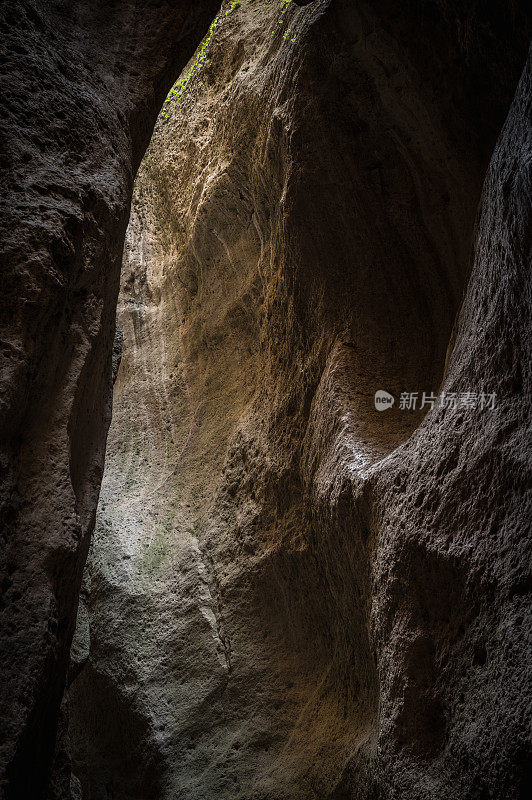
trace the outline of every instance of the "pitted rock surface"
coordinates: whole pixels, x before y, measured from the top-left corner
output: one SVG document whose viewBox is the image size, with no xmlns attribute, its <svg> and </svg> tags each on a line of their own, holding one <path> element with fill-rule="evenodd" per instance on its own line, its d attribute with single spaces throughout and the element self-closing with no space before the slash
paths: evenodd
<svg viewBox="0 0 532 800">
<path fill-rule="evenodd" d="M 521 77 L 531 30 L 527 4 L 321 0 L 225 2 L 203 68 L 164 109 L 142 162 L 163 99 L 215 18 L 217 2 L 53 2 L 17 0 L 2 7 L 2 138 L 0 375 L 1 554 L 0 790 L 7 800 L 215 800 L 480 800 L 526 796 L 530 747 L 530 370 L 531 108 L 530 61 Z M 494 407 L 399 408 L 400 393 L 497 395 Z M 114 376 L 114 409 L 92 550 L 82 583 L 102 478 Z M 394 408 L 377 413 L 372 400 L 380 388 L 397 397 Z M 80 591 L 78 627 L 69 658 Z"/>
<path fill-rule="evenodd" d="M 163 112 L 137 179 L 127 237 L 118 312 L 124 343 L 93 549 L 89 560 L 91 656 L 71 692 L 74 769 L 89 797 L 143 797 L 147 786 L 156 797 L 300 800 L 332 798 L 503 798 L 521 790 L 529 692 L 524 684 L 526 652 L 520 641 L 525 599 L 509 585 L 525 587 L 526 463 L 523 453 L 530 389 L 516 380 L 528 358 L 525 318 L 514 308 L 511 339 L 503 308 L 526 297 L 527 139 L 526 74 L 487 173 L 471 264 L 471 242 L 485 171 L 512 94 L 509 62 L 493 78 L 493 97 L 477 118 L 478 86 L 494 71 L 480 42 L 478 60 L 451 38 L 444 16 L 431 21 L 434 40 L 445 40 L 456 93 L 442 96 L 443 56 L 410 39 L 415 23 L 405 15 L 384 21 L 371 5 L 318 2 L 280 14 L 278 4 L 256 1 L 225 16 L 209 46 L 210 63 Z M 496 408 L 399 409 L 400 393 L 497 393 Z M 381 387 L 397 397 L 394 409 L 376 413 L 373 398 Z M 502 186 L 516 186 L 511 204 Z"/>
</svg>

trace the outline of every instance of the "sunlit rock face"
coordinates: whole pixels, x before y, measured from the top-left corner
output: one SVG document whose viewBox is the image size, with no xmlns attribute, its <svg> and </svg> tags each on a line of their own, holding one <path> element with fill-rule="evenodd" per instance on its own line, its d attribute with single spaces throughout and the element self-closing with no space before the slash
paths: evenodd
<svg viewBox="0 0 532 800">
<path fill-rule="evenodd" d="M 124 339 L 95 535 L 86 575 L 76 644 L 79 663 L 70 694 L 75 786 L 87 798 L 278 800 L 517 797 L 523 785 L 527 706 L 525 649 L 519 630 L 525 618 L 526 469 L 523 433 L 530 390 L 525 314 L 529 176 L 524 168 L 530 76 L 526 73 L 488 171 L 476 234 L 473 230 L 485 171 L 524 62 L 525 20 L 499 15 L 459 23 L 450 5 L 427 6 L 315 1 L 305 7 L 258 0 L 221 12 L 206 51 L 209 61 L 164 108 L 136 182 L 124 257 L 118 316 Z M 496 407 L 400 409 L 401 392 L 438 393 L 497 393 Z M 380 388 L 396 396 L 394 408 L 376 412 L 373 397 Z"/>
<path fill-rule="evenodd" d="M 217 6 L 216 0 L 131 2 L 10 0 L 0 7 L 0 139 L 1 143 L 0 250 L 1 275 L 0 304 L 0 794 L 10 799 L 41 800 L 47 793 L 60 702 L 64 688 L 81 578 L 95 516 L 111 408 L 111 355 L 123 242 L 128 220 L 133 179 L 167 90 L 195 49 Z"/>
</svg>

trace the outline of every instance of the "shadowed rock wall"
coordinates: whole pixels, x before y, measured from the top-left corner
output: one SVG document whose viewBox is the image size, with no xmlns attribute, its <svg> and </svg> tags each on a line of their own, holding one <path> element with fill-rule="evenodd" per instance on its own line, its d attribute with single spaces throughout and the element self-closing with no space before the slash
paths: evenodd
<svg viewBox="0 0 532 800">
<path fill-rule="evenodd" d="M 81 576 L 95 515 L 111 407 L 111 353 L 123 242 L 134 178 L 165 93 L 199 42 L 217 6 L 214 1 L 121 3 L 20 1 L 3 3 L 0 15 L 2 47 L 1 150 L 2 192 L 0 200 L 2 274 L 0 336 L 1 395 L 0 502 L 1 550 L 0 785 L 7 798 L 40 798 L 45 795 L 59 706 L 63 691 Z"/>
<path fill-rule="evenodd" d="M 475 226 L 485 172 L 525 59 L 527 19 L 517 6 L 464 11 L 456 4 L 314 2 L 303 9 L 256 0 L 222 16 L 208 49 L 209 63 L 181 97 L 166 106 L 138 176 L 126 244 L 118 313 L 125 341 L 97 524 L 78 629 L 76 677 L 70 691 L 75 771 L 85 798 L 227 798 L 245 800 L 504 798 L 524 794 L 530 709 L 526 644 L 529 462 L 525 433 L 530 411 L 529 269 L 530 219 L 530 74 L 527 67 L 488 172 Z M 460 408 L 374 411 L 373 394 L 380 388 L 393 392 L 497 393 L 496 409 Z"/>
</svg>

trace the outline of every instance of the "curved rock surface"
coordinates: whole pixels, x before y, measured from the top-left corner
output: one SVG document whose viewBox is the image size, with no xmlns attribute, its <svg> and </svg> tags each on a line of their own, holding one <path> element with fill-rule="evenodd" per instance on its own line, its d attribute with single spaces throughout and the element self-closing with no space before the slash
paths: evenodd
<svg viewBox="0 0 532 800">
<path fill-rule="evenodd" d="M 209 60 L 165 106 L 137 179 L 127 235 L 118 312 L 124 342 L 98 517 L 76 640 L 77 671 L 70 692 L 74 771 L 84 799 L 295 800 L 421 800 L 525 797 L 531 712 L 526 622 L 529 617 L 530 381 L 530 68 L 528 64 L 485 178 L 486 169 L 525 60 L 529 20 L 518 6 L 513 17 L 502 4 L 467 15 L 454 4 L 317 2 L 302 7 L 257 0 L 224 9 L 206 51 Z M 398 408 L 401 392 L 496 395 L 494 409 L 467 402 L 413 411 Z M 379 388 L 395 394 L 396 404 L 387 412 L 375 412 L 374 395 Z"/>
<path fill-rule="evenodd" d="M 2 90 L 0 122 L 2 193 L 0 201 L 2 281 L 0 331 L 0 470 L 1 586 L 0 671 L 0 789 L 8 798 L 39 799 L 46 794 L 60 701 L 63 692 L 83 566 L 85 562 L 102 473 L 111 399 L 111 353 L 123 242 L 128 219 L 133 179 L 167 90 L 196 47 L 217 7 L 213 0 L 133 3 L 129 2 L 13 0 L 0 9 Z"/>
<path fill-rule="evenodd" d="M 530 451 L 527 436 L 530 412 L 530 63 L 484 177 L 526 57 L 531 23 L 524 3 L 390 2 L 227 2 L 209 47 L 210 62 L 167 107 L 139 177 L 127 243 L 120 312 L 125 354 L 116 385 L 116 410 L 99 518 L 70 665 L 74 776 L 71 780 L 66 703 L 59 715 L 84 564 L 95 516 L 120 341 L 114 334 L 119 275 L 133 182 L 164 96 L 214 18 L 217 2 L 52 2 L 15 0 L 2 6 L 1 222 L 0 567 L 0 791 L 7 800 L 76 798 L 387 799 L 524 797 L 529 777 Z M 438 407 L 426 413 L 372 409 L 374 391 L 380 388 L 393 392 L 497 393 L 495 409 Z"/>
</svg>

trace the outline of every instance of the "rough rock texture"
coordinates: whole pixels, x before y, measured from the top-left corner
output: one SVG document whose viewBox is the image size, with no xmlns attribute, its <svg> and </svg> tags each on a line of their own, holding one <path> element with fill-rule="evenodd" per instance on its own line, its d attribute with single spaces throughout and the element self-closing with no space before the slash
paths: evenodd
<svg viewBox="0 0 532 800">
<path fill-rule="evenodd" d="M 70 692 L 74 769 L 86 800 L 148 797 L 177 800 L 474 799 L 524 797 L 531 696 L 525 622 L 529 611 L 529 449 L 525 436 L 530 410 L 530 72 L 527 68 L 487 174 L 477 227 L 475 221 L 485 171 L 525 59 L 528 23 L 518 6 L 463 11 L 458 4 L 316 2 L 303 9 L 257 0 L 223 16 L 209 47 L 210 64 L 191 81 L 183 98 L 166 106 L 137 180 L 125 254 L 118 316 L 125 337 L 98 519 L 76 642 L 79 671 Z M 496 392 L 496 409 L 462 408 L 374 411 L 374 391 Z"/>
<path fill-rule="evenodd" d="M 0 15 L 2 50 L 2 90 L 0 122 L 2 189 L 0 202 L 2 283 L 1 287 L 0 352 L 0 511 L 1 543 L 0 790 L 9 798 L 40 799 L 46 792 L 59 706 L 64 686 L 82 571 L 88 547 L 102 473 L 111 397 L 111 353 L 122 250 L 134 177 L 167 90 L 197 45 L 218 5 L 214 0 L 134 3 L 130 2 L 21 0 L 3 3 Z"/>
<path fill-rule="evenodd" d="M 531 461 L 530 455 L 531 351 L 532 138 L 532 64 L 529 56 L 517 93 L 488 170 L 479 211 L 473 269 L 457 324 L 443 389 L 447 392 L 497 392 L 496 411 L 448 409 L 429 414 L 414 436 L 388 460 L 374 479 L 380 510 L 378 546 L 375 559 L 372 619 L 381 677 L 380 746 L 384 784 L 389 796 L 498 798 L 525 797 L 530 787 L 532 669 L 530 629 L 531 551 L 530 523 Z"/>
</svg>

